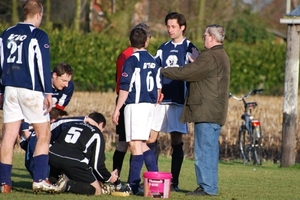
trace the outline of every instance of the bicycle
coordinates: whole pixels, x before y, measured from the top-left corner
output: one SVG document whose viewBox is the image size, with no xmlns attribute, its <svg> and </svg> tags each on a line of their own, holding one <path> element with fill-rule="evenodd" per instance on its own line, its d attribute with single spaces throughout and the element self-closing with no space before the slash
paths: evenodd
<svg viewBox="0 0 300 200">
<path fill-rule="evenodd" d="M 254 118 L 252 115 L 252 110 L 253 110 L 257 107 L 257 103 L 255 102 L 246 102 L 246 100 L 250 95 L 254 95 L 262 92 L 264 90 L 262 89 L 254 89 L 247 94 L 240 98 L 235 96 L 231 93 L 229 93 L 229 98 L 233 97 L 232 98 L 239 101 L 243 101 L 244 107 L 244 113 L 241 115 L 242 123 L 239 129 L 238 138 L 238 147 L 243 159 L 245 165 L 253 161 L 253 164 L 261 165 L 262 163 L 262 135 L 261 124 L 259 120 Z"/>
</svg>

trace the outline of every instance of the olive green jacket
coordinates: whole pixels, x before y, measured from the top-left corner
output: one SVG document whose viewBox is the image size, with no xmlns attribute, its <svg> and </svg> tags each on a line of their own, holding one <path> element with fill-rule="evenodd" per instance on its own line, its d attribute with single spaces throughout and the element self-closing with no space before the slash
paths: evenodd
<svg viewBox="0 0 300 200">
<path fill-rule="evenodd" d="M 189 83 L 188 91 L 180 121 L 185 122 L 206 122 L 224 125 L 226 119 L 228 107 L 228 94 L 230 78 L 230 60 L 222 45 L 218 45 L 208 49 L 203 50 L 193 63 L 186 64 L 184 67 L 174 67 L 162 68 L 161 72 L 164 77 L 175 80 L 183 80 Z"/>
</svg>

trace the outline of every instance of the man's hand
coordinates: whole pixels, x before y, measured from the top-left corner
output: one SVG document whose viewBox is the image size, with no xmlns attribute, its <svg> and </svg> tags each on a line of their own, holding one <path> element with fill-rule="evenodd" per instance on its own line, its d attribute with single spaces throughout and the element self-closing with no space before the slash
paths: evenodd
<svg viewBox="0 0 300 200">
<path fill-rule="evenodd" d="M 98 126 L 99 124 L 92 119 L 88 117 L 85 117 L 84 122 L 94 126 Z"/>
<path fill-rule="evenodd" d="M 111 177 L 109 182 L 112 183 L 116 182 L 119 177 L 118 174 L 118 170 L 116 169 L 112 172 L 111 173 Z"/>
<path fill-rule="evenodd" d="M 46 94 L 44 101 L 43 111 L 44 110 L 46 110 L 45 114 L 48 114 L 51 110 L 53 105 L 52 98 L 52 94 Z"/>
<path fill-rule="evenodd" d="M 119 110 L 115 110 L 113 114 L 112 115 L 112 122 L 116 125 L 118 125 L 118 122 L 120 114 Z"/>
<path fill-rule="evenodd" d="M 190 61 L 190 62 L 194 62 L 194 61 L 199 55 L 199 53 L 197 49 L 196 48 L 192 48 L 192 54 L 190 55 L 188 55 L 188 57 Z"/>
</svg>

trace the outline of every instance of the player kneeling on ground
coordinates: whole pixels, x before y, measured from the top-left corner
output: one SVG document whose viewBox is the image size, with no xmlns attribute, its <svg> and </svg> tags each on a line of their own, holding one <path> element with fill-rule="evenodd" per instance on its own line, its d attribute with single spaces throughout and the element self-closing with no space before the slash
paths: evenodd
<svg viewBox="0 0 300 200">
<path fill-rule="evenodd" d="M 79 194 L 94 195 L 101 195 L 101 186 L 100 182 L 104 183 L 107 182 L 113 183 L 118 179 L 117 170 L 110 172 L 107 169 L 105 165 L 105 144 L 104 137 L 102 133 L 106 124 L 106 120 L 102 114 L 95 112 L 88 115 L 98 124 L 95 126 L 83 123 L 74 124 L 63 130 L 57 139 L 50 148 L 49 152 L 50 174 L 57 172 L 64 172 L 58 181 L 58 186 L 65 192 L 70 192 Z"/>
</svg>

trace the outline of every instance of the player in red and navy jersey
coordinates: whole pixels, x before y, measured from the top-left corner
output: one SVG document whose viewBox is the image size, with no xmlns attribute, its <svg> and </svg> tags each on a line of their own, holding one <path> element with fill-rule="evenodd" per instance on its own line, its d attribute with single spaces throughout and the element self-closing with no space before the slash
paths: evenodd
<svg viewBox="0 0 300 200">
<path fill-rule="evenodd" d="M 125 127 L 124 120 L 124 109 L 125 105 L 124 104 L 120 110 L 120 114 L 119 118 L 118 123 L 116 126 L 116 134 L 118 134 L 118 143 L 115 151 L 113 157 L 113 169 L 118 169 L 119 175 L 120 176 L 123 163 L 125 155 L 128 149 L 128 144 L 126 141 Z M 116 91 L 117 95 L 119 95 L 120 87 L 120 83 L 122 75 L 123 66 L 126 59 L 132 55 L 134 51 L 132 46 L 130 46 L 124 50 L 118 57 L 117 61 L 116 62 Z M 135 28 L 140 28 L 144 29 L 147 33 L 147 35 L 149 38 L 151 37 L 150 28 L 147 24 L 143 23 L 140 23 L 135 26 Z M 116 187 L 120 184 L 120 180 L 119 180 L 115 183 Z"/>
<path fill-rule="evenodd" d="M 171 189 L 177 191 L 178 191 L 179 176 L 184 156 L 183 149 L 182 134 L 188 134 L 188 128 L 187 123 L 180 122 L 180 117 L 182 112 L 186 91 L 186 82 L 177 80 L 173 80 L 163 77 L 162 80 L 162 92 L 164 95 L 162 102 L 156 106 L 154 119 L 151 132 L 151 136 L 148 142 L 152 143 L 156 141 L 160 131 L 166 133 L 171 133 L 172 159 L 171 163 L 172 183 Z M 198 51 L 194 44 L 184 37 L 184 33 L 186 29 L 186 21 L 184 16 L 176 12 L 170 12 L 165 19 L 165 23 L 171 40 L 164 43 L 159 47 L 155 56 L 156 60 L 162 68 L 183 66 L 189 62 L 189 58 L 193 55 L 197 55 Z"/>
<path fill-rule="evenodd" d="M 34 192 L 40 191 L 55 192 L 57 187 L 46 182 L 46 173 L 48 166 L 48 157 L 50 134 L 49 113 L 52 108 L 52 91 L 50 61 L 50 48 L 48 36 L 46 33 L 38 28 L 41 24 L 43 13 L 43 6 L 36 0 L 27 0 L 23 6 L 23 14 L 24 22 L 20 22 L 14 26 L 7 29 L 0 35 L 1 79 L 1 87 L 0 104 L 3 105 L 3 136 L 0 153 L 0 175 L 1 193 L 10 193 L 12 185 L 11 176 L 13 157 L 13 151 L 15 142 L 19 134 L 20 126 L 23 119 L 27 122 L 32 124 L 36 132 L 37 138 L 37 144 L 34 153 L 34 170 L 32 187 Z"/>
<path fill-rule="evenodd" d="M 145 30 L 141 28 L 134 28 L 130 34 L 130 41 L 134 51 L 133 55 L 131 56 L 125 61 L 120 82 L 120 89 L 117 104 L 112 116 L 113 123 L 117 125 L 118 123 L 121 107 L 125 104 L 124 113 L 126 138 L 126 142 L 128 142 L 132 156 L 131 163 L 130 161 L 129 182 L 133 194 L 138 194 L 139 192 L 140 174 L 144 161 L 148 171 L 159 171 L 156 163 L 154 154 L 147 145 L 146 141 L 148 140 L 152 124 L 155 105 L 157 104 L 161 86 L 159 68 L 153 57 L 148 53 L 146 49 L 149 43 L 149 38 Z"/>
</svg>

